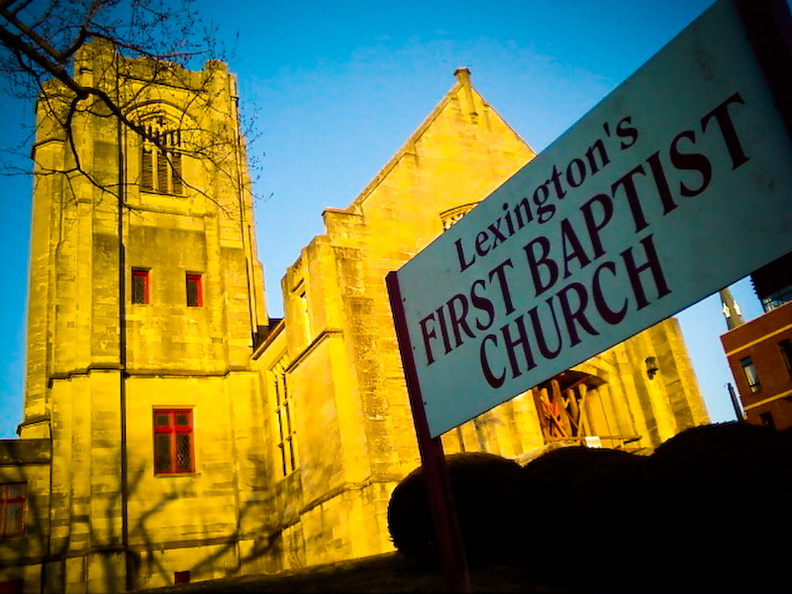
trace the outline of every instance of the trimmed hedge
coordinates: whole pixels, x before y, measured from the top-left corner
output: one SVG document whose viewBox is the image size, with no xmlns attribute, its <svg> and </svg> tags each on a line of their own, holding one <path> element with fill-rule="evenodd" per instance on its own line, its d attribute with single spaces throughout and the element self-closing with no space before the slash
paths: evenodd
<svg viewBox="0 0 792 594">
<path fill-rule="evenodd" d="M 579 578 L 586 580 L 590 577 L 590 566 L 596 557 L 590 553 L 603 547 L 600 524 L 605 523 L 612 525 L 620 515 L 619 505 L 631 499 L 634 468 L 646 461 L 644 457 L 614 449 L 571 446 L 553 450 L 535 459 L 523 468 L 520 487 L 522 493 L 520 533 L 523 562 L 535 572 L 537 576 L 550 582 L 575 582 Z"/>
<path fill-rule="evenodd" d="M 548 452 L 523 467 L 507 459 L 483 453 L 448 456 L 448 464 L 469 564 L 518 560 L 538 580 L 554 586 L 611 590 L 754 592 L 788 590 L 786 535 L 792 533 L 792 516 L 787 509 L 792 501 L 792 429 L 782 431 L 741 423 L 723 423 L 690 428 L 660 445 L 650 457 L 617 450 L 565 447 Z M 435 563 L 437 554 L 422 471 L 417 468 L 394 489 L 389 508 L 389 526 L 395 547 L 409 558 Z"/>
<path fill-rule="evenodd" d="M 521 468 L 516 462 L 493 454 L 474 452 L 448 455 L 446 461 L 468 562 L 472 565 L 508 558 L 516 559 L 516 536 L 513 526 L 519 503 L 518 484 Z M 388 526 L 394 546 L 404 555 L 420 562 L 435 565 L 438 561 L 438 552 L 424 478 L 423 468 L 419 467 L 408 475 L 393 491 L 388 508 Z"/>
<path fill-rule="evenodd" d="M 758 591 L 778 588 L 777 580 L 786 580 L 783 569 L 788 562 L 787 548 L 780 543 L 792 530 L 792 518 L 788 509 L 792 499 L 792 435 L 789 430 L 779 432 L 772 428 L 732 422 L 709 425 L 688 429 L 659 446 L 648 460 L 646 478 L 647 503 L 644 523 L 652 535 L 647 541 L 647 564 L 650 571 L 667 568 L 661 575 L 672 584 L 679 583 L 687 573 L 691 576 L 684 581 L 694 586 L 727 589 L 747 588 Z"/>
</svg>

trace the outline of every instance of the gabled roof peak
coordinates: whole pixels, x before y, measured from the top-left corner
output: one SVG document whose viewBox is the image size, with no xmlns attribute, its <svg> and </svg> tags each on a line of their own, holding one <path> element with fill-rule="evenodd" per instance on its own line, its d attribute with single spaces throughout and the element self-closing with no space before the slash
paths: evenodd
<svg viewBox="0 0 792 594">
<path fill-rule="evenodd" d="M 465 67 L 460 67 L 455 70 L 454 75 L 457 79 L 459 83 L 465 86 L 470 86 L 470 72 L 469 68 Z"/>
</svg>

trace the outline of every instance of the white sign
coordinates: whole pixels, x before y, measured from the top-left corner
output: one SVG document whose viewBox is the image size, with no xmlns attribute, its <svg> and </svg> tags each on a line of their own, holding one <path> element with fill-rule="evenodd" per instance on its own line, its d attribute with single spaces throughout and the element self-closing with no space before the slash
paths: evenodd
<svg viewBox="0 0 792 594">
<path fill-rule="evenodd" d="M 719 1 L 553 144 L 397 272 L 418 380 L 433 438 L 635 334 L 738 279 L 792 249 L 792 146 L 733 3 Z"/>
</svg>

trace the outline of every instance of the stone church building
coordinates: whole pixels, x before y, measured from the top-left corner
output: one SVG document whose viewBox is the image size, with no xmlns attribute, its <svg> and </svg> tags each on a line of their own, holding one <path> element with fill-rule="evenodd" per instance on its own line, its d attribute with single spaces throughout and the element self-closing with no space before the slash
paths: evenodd
<svg viewBox="0 0 792 594">
<path fill-rule="evenodd" d="M 10 592 L 108 592 L 286 569 L 392 551 L 385 517 L 391 491 L 420 462 L 384 279 L 532 159 L 534 153 L 472 86 L 467 69 L 458 70 L 454 85 L 367 187 L 348 206 L 323 212 L 325 231 L 302 249 L 281 279 L 284 319 L 268 318 L 257 248 L 244 145 L 238 126 L 236 80 L 222 63 L 210 62 L 198 73 L 154 61 L 124 59 L 103 43 L 83 47 L 74 68 L 77 81 L 104 89 L 119 102 L 128 121 L 146 132 L 143 137 L 89 101 L 73 114 L 73 146 L 59 122 L 72 96 L 53 82 L 38 102 L 33 201 L 25 406 L 18 439 L 0 442 L 1 529 L 0 540 L 0 588 Z M 523 461 L 561 443 L 649 450 L 683 429 L 709 421 L 675 319 L 670 319 L 443 435 L 446 452 L 487 451 Z"/>
</svg>

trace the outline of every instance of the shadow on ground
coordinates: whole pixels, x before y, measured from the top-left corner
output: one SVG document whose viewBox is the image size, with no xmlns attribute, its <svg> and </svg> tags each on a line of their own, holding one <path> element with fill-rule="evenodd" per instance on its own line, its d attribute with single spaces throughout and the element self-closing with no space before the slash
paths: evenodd
<svg viewBox="0 0 792 594">
<path fill-rule="evenodd" d="M 144 591 L 154 594 L 177 593 L 217 593 L 226 592 L 243 593 L 310 592 L 337 593 L 389 592 L 393 593 L 410 592 L 446 592 L 441 572 L 436 569 L 426 569 L 394 552 L 366 558 L 318 566 L 272 575 L 254 575 L 199 582 Z M 470 572 L 472 587 L 475 592 L 534 593 L 554 594 L 583 592 L 583 590 L 558 589 L 541 585 L 533 581 L 525 568 L 492 564 L 485 567 L 476 568 Z"/>
</svg>

